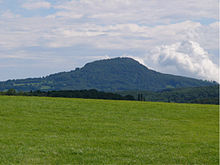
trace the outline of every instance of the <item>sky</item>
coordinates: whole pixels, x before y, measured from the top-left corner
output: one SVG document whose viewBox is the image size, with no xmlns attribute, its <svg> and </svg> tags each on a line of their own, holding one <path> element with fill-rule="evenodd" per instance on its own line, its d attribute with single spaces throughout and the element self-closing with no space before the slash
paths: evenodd
<svg viewBox="0 0 220 165">
<path fill-rule="evenodd" d="M 219 4 L 218 0 L 168 0 L 164 1 L 158 0 L 0 0 L 0 81 L 11 79 L 18 79 L 32 77 L 42 77 L 53 73 L 73 70 L 77 67 L 82 67 L 87 63 L 95 60 L 119 57 L 132 57 L 149 68 L 160 72 L 219 82 Z"/>
</svg>

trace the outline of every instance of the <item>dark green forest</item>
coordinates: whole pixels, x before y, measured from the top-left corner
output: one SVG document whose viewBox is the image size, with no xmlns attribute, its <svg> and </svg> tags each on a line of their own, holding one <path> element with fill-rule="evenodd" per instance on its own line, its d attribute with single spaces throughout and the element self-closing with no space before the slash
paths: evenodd
<svg viewBox="0 0 220 165">
<path fill-rule="evenodd" d="M 149 91 L 125 91 L 117 92 L 120 94 L 125 96 L 126 95 L 132 95 L 136 100 L 145 101 L 167 102 L 186 103 L 191 103 L 210 104 L 219 104 L 219 85 L 214 85 L 216 86 L 195 87 L 183 88 L 172 89 L 168 89 L 160 91 L 155 92 Z"/>
<path fill-rule="evenodd" d="M 200 86 L 208 86 L 217 84 L 217 83 L 179 76 L 176 76 L 168 74 L 163 74 L 149 69 L 143 65 L 136 61 L 130 58 L 115 58 L 113 59 L 103 60 L 87 63 L 84 67 L 80 68 L 76 68 L 75 70 L 68 72 L 63 72 L 50 75 L 45 77 L 39 78 L 32 78 L 15 80 L 11 80 L 0 82 L 0 91 L 6 91 L 9 89 L 15 89 L 18 91 L 34 91 L 38 90 L 45 91 L 74 90 L 95 89 L 101 91 L 106 91 L 111 92 L 132 90 L 153 91 L 158 91 L 171 88 L 193 87 Z"/>
<path fill-rule="evenodd" d="M 19 91 L 18 93 L 15 89 L 9 89 L 8 91 L 4 92 L 0 92 L 0 95 L 19 96 L 37 96 L 52 97 L 56 97 L 75 98 L 79 98 L 96 99 L 100 99 L 119 100 L 134 100 L 134 97 L 130 95 L 123 95 L 123 96 L 119 94 L 107 92 L 98 91 L 94 89 L 88 90 L 74 90 L 56 91 L 39 91 L 41 90 L 27 92 L 23 92 Z"/>
</svg>

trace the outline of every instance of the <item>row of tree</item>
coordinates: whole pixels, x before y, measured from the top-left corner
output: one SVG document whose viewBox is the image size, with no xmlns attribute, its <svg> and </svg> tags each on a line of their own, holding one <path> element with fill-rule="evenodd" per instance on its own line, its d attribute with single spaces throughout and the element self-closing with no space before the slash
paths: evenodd
<svg viewBox="0 0 220 165">
<path fill-rule="evenodd" d="M 16 92 L 16 90 L 14 89 L 10 89 L 5 92 L 0 92 L 1 95 L 9 95 L 28 96 L 36 96 L 53 97 L 57 97 L 76 98 L 82 98 L 97 99 L 101 99 L 120 100 L 135 100 L 133 96 L 129 95 L 121 96 L 123 95 L 108 92 L 104 92 L 98 91 L 94 89 L 86 90 L 70 90 L 52 91 L 39 91 L 41 90 L 26 92 Z"/>
</svg>

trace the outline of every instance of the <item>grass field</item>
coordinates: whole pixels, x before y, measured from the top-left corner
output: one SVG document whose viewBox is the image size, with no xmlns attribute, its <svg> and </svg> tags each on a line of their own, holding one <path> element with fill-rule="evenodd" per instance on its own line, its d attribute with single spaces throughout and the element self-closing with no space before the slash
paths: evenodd
<svg viewBox="0 0 220 165">
<path fill-rule="evenodd" d="M 104 164 L 139 164 L 208 164 L 213 165 L 219 163 L 219 106 L 215 105 L 180 104 L 127 101 L 118 101 L 96 100 L 57 98 L 27 97 L 0 96 L 0 164 Z"/>
</svg>

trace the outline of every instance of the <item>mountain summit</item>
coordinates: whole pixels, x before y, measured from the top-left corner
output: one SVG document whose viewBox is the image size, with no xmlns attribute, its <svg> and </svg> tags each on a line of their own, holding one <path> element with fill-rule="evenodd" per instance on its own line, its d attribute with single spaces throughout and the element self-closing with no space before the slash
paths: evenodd
<svg viewBox="0 0 220 165">
<path fill-rule="evenodd" d="M 69 90 L 90 89 L 94 89 L 106 91 L 112 91 L 135 90 L 147 90 L 156 91 L 165 89 L 169 88 L 203 86 L 213 85 L 214 83 L 209 82 L 180 76 L 176 76 L 168 74 L 163 74 L 149 69 L 143 65 L 131 58 L 124 57 L 126 58 L 117 58 L 101 60 L 88 63 L 82 68 L 76 68 L 75 70 L 68 72 L 64 72 L 53 74 L 43 78 L 33 78 L 17 80 L 9 80 L 4 82 L 0 82 L 0 89 L 1 91 L 13 88 L 20 91 L 39 90 Z"/>
</svg>

